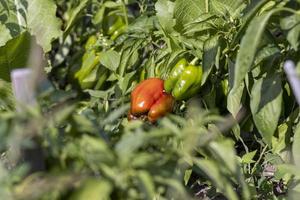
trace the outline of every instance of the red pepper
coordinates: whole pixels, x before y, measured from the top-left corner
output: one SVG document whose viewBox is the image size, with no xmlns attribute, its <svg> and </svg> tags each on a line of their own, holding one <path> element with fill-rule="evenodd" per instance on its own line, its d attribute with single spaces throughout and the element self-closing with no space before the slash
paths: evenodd
<svg viewBox="0 0 300 200">
<path fill-rule="evenodd" d="M 174 104 L 175 104 L 175 100 L 171 94 L 168 94 L 164 93 L 162 97 L 157 100 L 154 105 L 153 105 L 148 113 L 148 120 L 151 122 L 155 122 L 157 119 L 162 117 L 166 115 L 167 113 L 172 112 Z"/>
<path fill-rule="evenodd" d="M 146 80 L 137 85 L 137 87 L 131 92 L 131 108 L 128 117 L 129 120 L 139 118 L 145 119 L 147 115 L 147 119 L 151 122 L 155 122 L 159 118 L 164 116 L 168 113 L 172 111 L 175 101 L 172 95 L 165 93 L 164 88 L 164 80 L 157 78 L 150 78 Z"/>
</svg>

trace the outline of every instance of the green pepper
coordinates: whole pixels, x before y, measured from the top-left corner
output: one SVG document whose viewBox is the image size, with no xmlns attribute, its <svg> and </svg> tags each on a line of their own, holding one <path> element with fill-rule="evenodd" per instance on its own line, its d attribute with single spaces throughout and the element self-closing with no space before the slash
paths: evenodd
<svg viewBox="0 0 300 200">
<path fill-rule="evenodd" d="M 109 16 L 107 22 L 107 24 L 108 28 L 106 32 L 108 36 L 109 35 L 111 40 L 115 40 L 117 38 L 126 31 L 127 26 L 126 25 L 124 22 L 123 18 L 119 16 Z"/>
<path fill-rule="evenodd" d="M 115 31 L 114 32 L 111 36 L 110 38 L 111 40 L 115 40 L 122 34 L 126 31 L 127 26 L 125 25 L 122 26 Z"/>
<path fill-rule="evenodd" d="M 221 87 L 224 95 L 227 96 L 229 90 L 229 86 L 228 79 L 223 79 L 221 82 Z"/>
<path fill-rule="evenodd" d="M 171 93 L 176 100 L 183 100 L 189 98 L 195 94 L 196 93 L 197 93 L 201 86 L 202 76 L 202 67 L 200 66 L 196 66 L 191 64 L 189 65 L 187 61 L 183 58 L 175 65 L 171 72 L 169 76 L 165 81 L 164 86 L 165 90 L 167 93 Z"/>
<path fill-rule="evenodd" d="M 100 58 L 98 54 L 94 48 L 93 48 L 96 43 L 97 39 L 96 36 L 91 36 L 87 41 L 85 45 L 86 52 L 84 54 L 82 58 L 82 64 L 80 68 L 75 74 L 75 78 L 78 82 L 81 89 L 91 89 L 95 87 L 95 89 L 100 89 L 109 75 L 109 70 L 104 67 L 100 64 Z"/>
<path fill-rule="evenodd" d="M 111 35 L 121 27 L 125 24 L 124 23 L 121 17 L 119 16 L 115 17 L 108 18 L 111 19 L 108 22 L 109 27 L 107 31 L 107 34 L 110 35 Z"/>
<path fill-rule="evenodd" d="M 174 87 L 174 86 L 178 80 L 179 76 L 181 75 L 188 63 L 187 63 L 186 59 L 182 58 L 184 59 L 179 60 L 179 62 L 175 65 L 170 74 L 168 78 L 165 82 L 164 87 L 166 91 L 166 92 L 171 93 L 171 92 Z"/>
<path fill-rule="evenodd" d="M 85 45 L 85 50 L 90 50 L 95 45 L 97 41 L 97 37 L 94 35 L 93 35 L 89 37 Z"/>
</svg>

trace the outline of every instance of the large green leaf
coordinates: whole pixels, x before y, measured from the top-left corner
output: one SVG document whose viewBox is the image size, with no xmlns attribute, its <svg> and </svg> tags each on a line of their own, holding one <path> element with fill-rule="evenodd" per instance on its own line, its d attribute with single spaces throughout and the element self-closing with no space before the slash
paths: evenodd
<svg viewBox="0 0 300 200">
<path fill-rule="evenodd" d="M 184 26 L 186 24 L 198 18 L 201 14 L 205 13 L 205 8 L 206 8 L 204 0 L 178 0 L 175 2 L 174 15 L 175 16 L 178 29 L 179 30 L 181 30 Z"/>
<path fill-rule="evenodd" d="M 231 114 L 235 117 L 236 117 L 241 107 L 242 99 L 243 94 L 245 85 L 243 81 L 236 90 L 235 88 L 235 91 L 231 90 L 230 91 L 227 97 L 227 108 Z M 236 67 L 232 61 L 228 59 L 229 77 L 229 84 L 230 88 L 232 88 L 234 79 L 234 70 Z"/>
<path fill-rule="evenodd" d="M 254 84 L 252 89 L 251 94 L 250 106 L 254 121 L 258 130 L 267 144 L 271 145 L 272 141 L 272 137 L 277 127 L 277 126 L 281 111 L 282 97 L 281 79 L 280 79 L 279 75 L 271 75 L 271 76 L 257 80 Z"/>
<path fill-rule="evenodd" d="M 0 25 L 1 37 L 0 42 L 0 46 L 3 46 L 9 40 L 14 37 L 16 37 L 25 30 L 25 25 L 26 13 L 24 4 L 28 2 L 24 1 L 15 1 L 11 0 L 7 1 L 3 2 L 1 0 L 1 7 L 0 5 L 1 10 Z"/>
<path fill-rule="evenodd" d="M 252 65 L 253 64 L 256 53 L 259 46 L 266 26 L 268 22 L 268 21 L 275 11 L 273 9 L 273 11 L 263 15 L 255 17 L 250 24 L 242 40 L 240 49 L 237 56 L 237 59 L 234 70 L 234 79 L 233 84 L 232 93 L 236 92 L 237 90 L 240 86 L 246 75 L 250 70 Z"/>
<path fill-rule="evenodd" d="M 0 46 L 5 44 L 9 39 L 16 37 L 26 30 L 32 35 L 36 36 L 37 43 L 42 46 L 44 51 L 47 52 L 51 49 L 51 44 L 52 40 L 57 38 L 62 34 L 61 27 L 61 22 L 56 16 L 56 4 L 51 0 L 9 0 L 6 5 L 7 5 L 7 9 L 4 9 L 0 19 L 0 27 L 1 33 Z"/>
<path fill-rule="evenodd" d="M 42 46 L 45 52 L 46 52 L 50 51 L 51 47 L 51 42 L 62 34 L 61 27 L 61 22 L 56 16 L 56 7 L 55 3 L 51 0 L 31 0 L 29 1 L 28 2 L 28 7 L 27 24 L 31 34 L 33 34 L 37 39 L 37 43 Z"/>
<path fill-rule="evenodd" d="M 173 31 L 173 27 L 175 24 L 175 19 L 173 19 L 174 5 L 174 3 L 170 1 L 160 0 L 155 4 L 155 8 L 157 12 L 157 16 L 160 23 L 163 29 L 168 33 Z"/>
<path fill-rule="evenodd" d="M 217 35 L 215 36 L 214 36 L 205 41 L 204 45 L 203 60 L 203 71 L 202 84 L 204 84 L 212 69 L 215 64 L 219 46 L 219 36 Z"/>
<path fill-rule="evenodd" d="M 241 0 L 225 0 L 227 1 L 221 0 L 212 0 L 214 1 L 210 1 L 212 11 L 217 12 L 215 13 L 221 14 L 225 16 L 229 16 L 228 15 L 235 19 L 236 18 L 240 16 L 242 9 L 246 7 L 245 1 Z"/>
<path fill-rule="evenodd" d="M 242 18 L 243 23 L 242 24 L 237 33 L 236 35 L 235 33 L 234 39 L 231 45 L 232 48 L 240 39 L 243 35 L 246 29 L 251 21 L 263 6 L 269 2 L 271 1 L 269 0 L 252 0 L 248 5 L 243 11 L 244 14 Z"/>
<path fill-rule="evenodd" d="M 26 32 L 6 43 L 6 45 L 2 47 L 0 47 L 0 79 L 2 79 L 8 81 L 10 80 L 10 73 L 12 69 L 26 67 L 29 56 L 31 43 L 31 39 L 30 35 Z"/>
</svg>

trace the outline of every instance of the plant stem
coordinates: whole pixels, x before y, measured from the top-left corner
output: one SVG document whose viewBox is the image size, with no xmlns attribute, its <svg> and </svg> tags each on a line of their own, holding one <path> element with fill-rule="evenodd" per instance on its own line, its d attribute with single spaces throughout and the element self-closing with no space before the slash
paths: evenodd
<svg viewBox="0 0 300 200">
<path fill-rule="evenodd" d="M 258 165 L 262 158 L 264 154 L 267 149 L 268 145 L 266 145 L 263 150 L 260 154 L 260 157 L 259 158 L 254 165 L 251 171 L 251 174 L 253 174 L 255 170 L 257 165 Z"/>
<path fill-rule="evenodd" d="M 190 63 L 190 65 L 195 65 L 196 63 L 199 59 L 200 58 L 195 57 Z"/>
</svg>

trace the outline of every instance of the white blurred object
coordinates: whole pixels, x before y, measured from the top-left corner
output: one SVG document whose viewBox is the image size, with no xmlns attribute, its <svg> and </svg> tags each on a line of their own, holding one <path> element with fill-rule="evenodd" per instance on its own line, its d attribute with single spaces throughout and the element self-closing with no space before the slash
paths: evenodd
<svg viewBox="0 0 300 200">
<path fill-rule="evenodd" d="M 13 91 L 16 101 L 16 110 L 21 111 L 24 107 L 28 106 L 32 106 L 36 105 L 35 90 L 33 84 L 33 74 L 32 69 L 28 68 L 24 68 L 20 69 L 16 69 L 11 72 L 11 76 Z"/>
<path fill-rule="evenodd" d="M 295 97 L 297 101 L 298 105 L 300 105 L 300 80 L 295 69 L 295 65 L 293 61 L 292 61 L 289 60 L 284 63 L 284 69 L 287 76 L 289 82 L 293 91 Z"/>
</svg>

